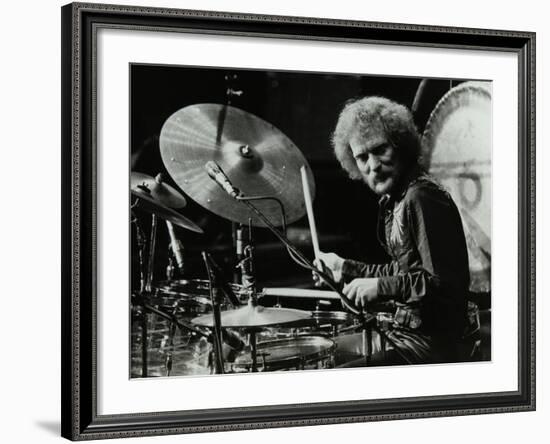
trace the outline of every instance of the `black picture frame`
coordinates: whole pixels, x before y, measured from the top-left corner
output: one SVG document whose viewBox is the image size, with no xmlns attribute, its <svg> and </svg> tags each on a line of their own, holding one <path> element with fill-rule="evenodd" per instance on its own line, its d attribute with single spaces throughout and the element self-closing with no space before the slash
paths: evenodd
<svg viewBox="0 0 550 444">
<path fill-rule="evenodd" d="M 62 228 L 62 436 L 76 440 L 293 426 L 535 410 L 535 33 L 526 32 L 350 21 L 315 18 L 271 16 L 95 4 L 73 3 L 62 7 Z M 331 402 L 308 404 L 146 413 L 102 416 L 97 414 L 96 347 L 96 260 L 97 256 L 96 231 L 96 96 L 95 71 L 96 31 L 101 27 L 207 33 L 332 41 L 516 52 L 519 62 L 519 134 L 518 147 L 519 169 L 519 228 L 518 387 L 517 391 L 377 400 Z"/>
</svg>

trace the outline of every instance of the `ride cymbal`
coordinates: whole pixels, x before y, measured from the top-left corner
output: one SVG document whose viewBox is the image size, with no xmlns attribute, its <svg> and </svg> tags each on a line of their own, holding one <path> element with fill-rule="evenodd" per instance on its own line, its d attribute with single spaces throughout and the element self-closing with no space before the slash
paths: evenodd
<svg viewBox="0 0 550 444">
<path fill-rule="evenodd" d="M 167 119 L 162 129 L 159 142 L 161 155 L 166 168 L 173 179 L 186 194 L 205 208 L 220 216 L 236 222 L 247 224 L 250 218 L 253 225 L 258 226 L 265 225 L 243 204 L 238 202 L 218 186 L 207 174 L 205 164 L 209 161 L 214 161 L 221 167 L 234 186 L 240 189 L 245 196 L 268 196 L 278 198 L 284 206 L 287 222 L 291 223 L 304 215 L 306 211 L 302 190 L 300 167 L 308 164 L 301 152 L 288 137 L 271 124 L 254 115 L 229 105 L 209 104 L 197 104 L 180 109 Z M 274 225 L 282 225 L 280 206 L 274 201 L 261 201 L 254 202 Z M 313 196 L 315 188 L 311 170 L 307 168 Z"/>
</svg>

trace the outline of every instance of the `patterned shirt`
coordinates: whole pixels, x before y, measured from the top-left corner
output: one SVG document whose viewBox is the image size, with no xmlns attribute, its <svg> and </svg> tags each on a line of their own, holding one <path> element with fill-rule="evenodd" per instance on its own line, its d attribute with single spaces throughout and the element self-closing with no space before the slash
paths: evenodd
<svg viewBox="0 0 550 444">
<path fill-rule="evenodd" d="M 378 239 L 392 259 L 388 264 L 367 264 L 351 260 L 344 260 L 342 275 L 346 283 L 357 277 L 378 277 L 378 296 L 381 301 L 393 300 L 400 309 L 401 317 L 398 321 L 404 326 L 445 342 L 454 341 L 462 335 L 466 314 L 469 272 L 467 248 L 460 214 L 451 196 L 426 173 L 416 172 L 401 191 L 394 196 L 386 196 L 381 199 L 378 220 Z"/>
</svg>

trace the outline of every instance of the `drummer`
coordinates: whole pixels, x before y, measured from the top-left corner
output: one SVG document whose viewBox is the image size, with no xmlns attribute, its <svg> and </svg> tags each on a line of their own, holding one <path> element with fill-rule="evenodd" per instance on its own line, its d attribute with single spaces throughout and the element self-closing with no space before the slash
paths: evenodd
<svg viewBox="0 0 550 444">
<path fill-rule="evenodd" d="M 397 349 L 373 355 L 373 363 L 386 364 L 449 362 L 460 361 L 459 346 L 465 325 L 469 276 L 467 248 L 460 214 L 450 195 L 419 166 L 420 139 L 410 111 L 404 106 L 383 97 L 366 97 L 347 103 L 341 112 L 332 139 L 334 152 L 342 167 L 351 179 L 363 181 L 379 198 L 378 239 L 392 260 L 385 264 L 368 264 L 343 258 L 334 253 L 321 253 L 320 258 L 325 270 L 338 282 L 343 284 L 343 294 L 361 308 L 373 307 L 378 303 L 394 302 L 395 309 L 393 327 L 386 334 Z"/>
</svg>

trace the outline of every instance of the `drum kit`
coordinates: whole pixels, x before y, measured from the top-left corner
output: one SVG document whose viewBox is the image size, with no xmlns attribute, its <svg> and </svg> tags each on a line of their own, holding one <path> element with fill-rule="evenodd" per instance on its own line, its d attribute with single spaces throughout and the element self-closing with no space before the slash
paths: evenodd
<svg viewBox="0 0 550 444">
<path fill-rule="evenodd" d="M 136 172 L 131 172 L 132 220 L 136 235 L 139 262 L 140 284 L 132 293 L 132 337 L 131 376 L 136 377 L 250 372 L 334 367 L 338 365 L 338 336 L 349 333 L 358 334 L 364 343 L 360 348 L 368 361 L 370 353 L 370 319 L 347 301 L 331 278 L 322 271 L 317 272 L 332 291 L 317 290 L 257 288 L 253 264 L 252 227 L 261 227 L 271 230 L 287 250 L 293 260 L 312 271 L 317 269 L 285 236 L 286 225 L 299 219 L 306 214 L 306 202 L 315 192 L 313 177 L 304 156 L 288 137 L 272 125 L 256 116 L 229 105 L 197 104 L 180 109 L 166 120 L 160 135 L 160 154 L 169 175 L 186 196 L 167 183 L 161 173 L 154 177 Z M 220 268 L 206 250 L 201 254 L 209 279 L 173 279 L 155 281 L 154 276 L 157 231 L 161 220 L 166 223 L 174 265 L 184 274 L 181 242 L 177 238 L 174 227 L 202 234 L 204 229 L 184 215 L 187 199 L 191 199 L 207 210 L 231 222 L 236 234 L 235 252 L 240 272 L 239 283 L 226 282 Z M 270 295 L 317 300 L 317 309 L 310 311 L 261 305 L 262 299 Z M 347 311 L 322 311 L 323 300 L 340 300 Z M 299 191 L 305 179 L 309 195 L 306 199 Z M 148 236 L 144 234 L 143 221 L 152 223 Z"/>
</svg>

